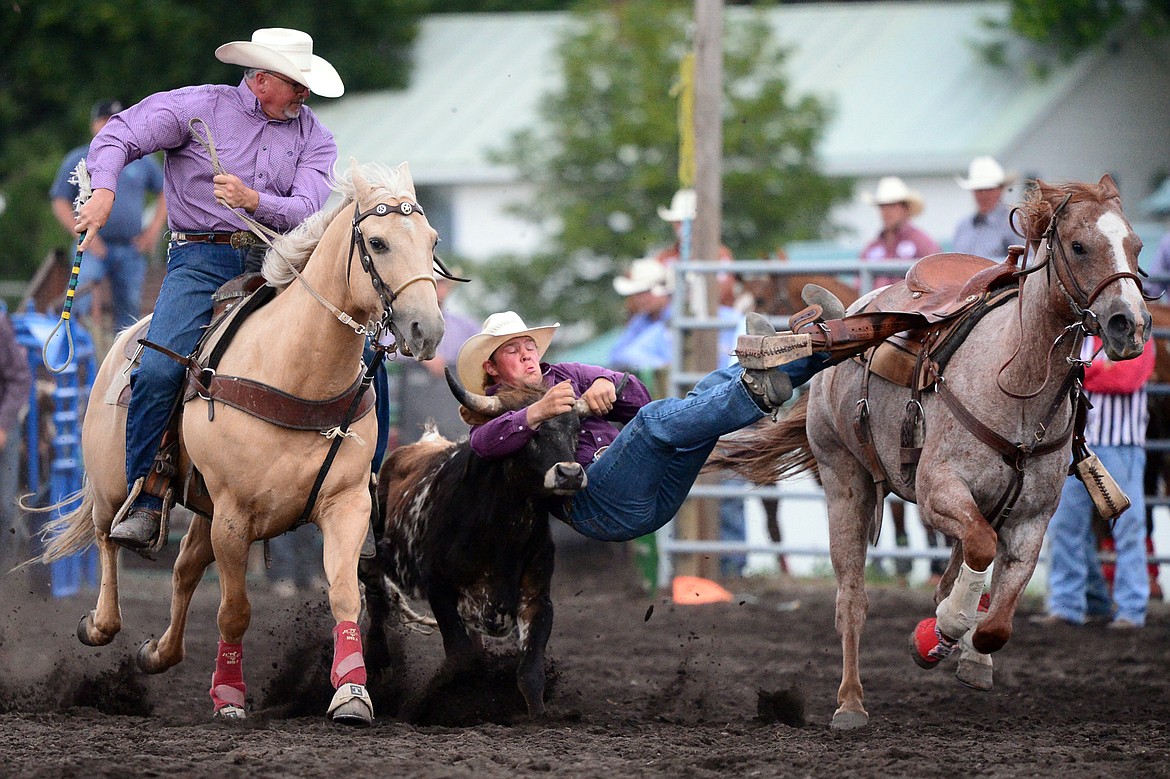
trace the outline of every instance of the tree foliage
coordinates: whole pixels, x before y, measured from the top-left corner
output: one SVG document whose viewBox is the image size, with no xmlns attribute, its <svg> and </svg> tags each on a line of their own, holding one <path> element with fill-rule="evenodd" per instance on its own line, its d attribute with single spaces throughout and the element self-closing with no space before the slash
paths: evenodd
<svg viewBox="0 0 1170 779">
<path fill-rule="evenodd" d="M 532 320 L 594 321 L 604 328 L 619 322 L 620 308 L 610 281 L 625 263 L 673 240 L 670 227 L 657 217 L 656 206 L 667 203 L 678 186 L 679 138 L 676 100 L 669 95 L 678 78 L 680 60 L 687 51 L 691 3 L 632 0 L 580 10 L 559 49 L 565 80 L 560 90 L 547 96 L 541 108 L 542 126 L 519 133 L 496 158 L 519 169 L 522 179 L 536 185 L 538 195 L 520 211 L 530 221 L 552 227 L 551 245 L 537 256 L 496 258 L 476 272 L 494 292 L 487 300 L 510 300 Z M 826 218 L 831 206 L 850 197 L 852 182 L 827 178 L 819 171 L 816 150 L 831 112 L 824 102 L 812 96 L 792 94 L 784 74 L 786 54 L 757 15 L 747 10 L 726 17 L 724 48 L 723 240 L 738 258 L 766 257 L 791 240 L 825 238 L 831 230 Z"/>
<path fill-rule="evenodd" d="M 65 151 L 89 138 L 89 110 L 95 101 L 115 97 L 132 103 L 154 92 L 199 83 L 238 83 L 242 69 L 218 62 L 212 54 L 217 46 L 232 40 L 248 40 L 256 27 L 281 26 L 305 30 L 314 37 L 314 51 L 331 62 L 341 74 L 349 93 L 405 85 L 409 70 L 409 46 L 416 34 L 418 16 L 427 6 L 426 0 L 347 0 L 341 3 L 323 3 L 316 0 L 246 0 L 210 5 L 172 0 L 87 0 L 83 5 L 69 0 L 13 0 L 0 10 L 0 187 L 9 207 L 0 217 L 0 278 L 27 278 L 50 247 L 69 245 L 70 240 L 51 217 L 47 189 Z"/>
<path fill-rule="evenodd" d="M 1170 4 L 1165 0 L 1010 0 L 1008 18 L 1005 23 L 989 25 L 1004 34 L 1000 39 L 985 48 L 985 53 L 994 62 L 1005 62 L 1010 37 L 1016 36 L 1035 45 L 1030 65 L 1042 74 L 1048 70 L 1054 60 L 1067 62 L 1087 49 L 1105 44 L 1116 31 L 1130 24 L 1145 34 L 1156 36 L 1170 34 Z"/>
</svg>

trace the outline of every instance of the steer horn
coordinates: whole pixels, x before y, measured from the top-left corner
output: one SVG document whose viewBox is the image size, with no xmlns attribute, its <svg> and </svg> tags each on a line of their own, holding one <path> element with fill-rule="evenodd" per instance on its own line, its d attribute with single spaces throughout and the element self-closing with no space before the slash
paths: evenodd
<svg viewBox="0 0 1170 779">
<path fill-rule="evenodd" d="M 587 417 L 593 414 L 586 401 L 582 398 L 579 398 L 575 401 L 573 409 L 577 414 L 581 418 Z M 615 394 L 619 399 L 622 392 L 628 383 L 630 375 L 627 371 L 621 378 L 615 388 Z"/>
<path fill-rule="evenodd" d="M 503 404 L 499 398 L 473 393 L 465 388 L 448 366 L 444 370 L 448 385 L 456 399 L 469 410 L 492 418 L 500 416 L 504 411 Z"/>
</svg>

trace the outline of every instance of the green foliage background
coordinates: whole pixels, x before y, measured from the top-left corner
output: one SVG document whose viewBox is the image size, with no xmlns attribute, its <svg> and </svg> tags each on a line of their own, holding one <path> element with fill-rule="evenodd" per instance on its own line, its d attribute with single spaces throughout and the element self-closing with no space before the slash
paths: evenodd
<svg viewBox="0 0 1170 779">
<path fill-rule="evenodd" d="M 201 83 L 237 83 L 243 70 L 216 61 L 214 48 L 230 40 L 248 40 L 256 27 L 281 26 L 305 30 L 314 37 L 314 51 L 331 62 L 343 76 L 348 93 L 406 85 L 409 72 L 409 47 L 417 32 L 418 17 L 428 6 L 427 0 L 347 0 L 335 4 L 309 0 L 242 0 L 214 4 L 156 0 L 12 0 L 0 8 L 0 189 L 7 201 L 7 209 L 0 217 L 0 279 L 28 279 L 50 248 L 71 246 L 71 240 L 51 216 L 47 190 L 65 152 L 89 138 L 89 109 L 99 99 L 116 98 L 133 103 L 153 92 Z"/>
<path fill-rule="evenodd" d="M 520 213 L 529 220 L 552 227 L 554 237 L 547 249 L 534 257 L 498 257 L 475 270 L 495 300 L 510 301 L 527 320 L 593 322 L 602 330 L 620 323 L 621 309 L 610 282 L 628 261 L 673 241 L 672 229 L 657 216 L 656 207 L 669 202 L 678 185 L 677 100 L 668 94 L 678 79 L 679 61 L 689 49 L 688 30 L 693 3 L 658 0 L 630 0 L 622 3 L 591 4 L 576 13 L 576 25 L 560 46 L 565 82 L 562 90 L 546 98 L 541 109 L 542 126 L 518 134 L 497 160 L 516 166 L 522 180 L 536 184 L 539 194 Z M 761 19 L 725 16 L 724 81 L 723 239 L 737 258 L 765 258 L 789 241 L 828 237 L 834 230 L 826 219 L 831 206 L 850 197 L 853 182 L 825 177 L 819 170 L 816 150 L 832 109 L 815 96 L 792 94 L 784 73 L 786 55 Z"/>
</svg>

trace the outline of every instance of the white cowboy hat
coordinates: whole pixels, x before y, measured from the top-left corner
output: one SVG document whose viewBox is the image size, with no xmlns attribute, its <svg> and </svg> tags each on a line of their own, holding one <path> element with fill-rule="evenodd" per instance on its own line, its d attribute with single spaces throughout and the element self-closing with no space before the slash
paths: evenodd
<svg viewBox="0 0 1170 779">
<path fill-rule="evenodd" d="M 536 341 L 539 357 L 543 357 L 560 323 L 532 328 L 527 327 L 519 315 L 512 311 L 492 314 L 484 321 L 481 332 L 469 338 L 460 349 L 456 361 L 456 371 L 463 386 L 474 393 L 482 393 L 486 388 L 483 364 L 504 342 L 523 335 L 531 336 Z"/>
<path fill-rule="evenodd" d="M 998 188 L 1012 183 L 1015 179 L 1015 175 L 1006 173 L 1002 166 L 993 158 L 989 156 L 980 156 L 973 159 L 970 164 L 967 178 L 955 177 L 955 180 L 960 187 L 966 190 L 981 190 Z"/>
<path fill-rule="evenodd" d="M 222 45 L 215 50 L 215 57 L 225 63 L 268 71 L 285 76 L 309 88 L 314 94 L 331 98 L 340 97 L 344 92 L 344 85 L 334 67 L 324 59 L 312 53 L 313 42 L 311 36 L 301 31 L 285 28 L 260 28 L 253 33 L 251 41 L 234 41 Z"/>
<path fill-rule="evenodd" d="M 865 203 L 872 205 L 887 205 L 899 203 L 906 203 L 912 216 L 916 216 L 923 211 L 924 205 L 921 195 L 908 187 L 902 179 L 896 176 L 887 176 L 880 179 L 875 192 L 872 194 L 863 192 L 862 199 Z"/>
<path fill-rule="evenodd" d="M 616 292 L 623 297 L 649 291 L 656 295 L 664 296 L 670 294 L 673 289 L 673 282 L 671 270 L 655 257 L 647 257 L 633 261 L 626 275 L 616 276 L 613 280 L 613 286 Z"/>
<path fill-rule="evenodd" d="M 694 189 L 683 189 L 678 191 L 673 195 L 669 209 L 659 206 L 657 211 L 661 219 L 668 222 L 678 222 L 694 219 L 696 215 L 697 197 Z"/>
</svg>

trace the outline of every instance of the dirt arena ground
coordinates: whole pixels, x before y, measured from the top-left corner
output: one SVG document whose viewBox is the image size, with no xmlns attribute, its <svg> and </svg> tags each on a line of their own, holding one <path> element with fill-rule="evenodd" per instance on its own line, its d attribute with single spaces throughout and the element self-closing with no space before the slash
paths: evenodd
<svg viewBox="0 0 1170 779">
<path fill-rule="evenodd" d="M 439 637 L 400 633 L 394 672 L 371 684 L 378 716 L 372 729 L 345 729 L 325 721 L 330 621 L 323 595 L 284 599 L 253 586 L 253 621 L 244 646 L 251 719 L 241 726 L 212 723 L 207 692 L 216 647 L 214 582 L 205 582 L 193 606 L 186 661 L 163 675 L 147 677 L 134 672 L 131 658 L 138 644 L 166 626 L 166 588 L 140 574 L 124 584 L 124 632 L 108 648 L 84 648 L 73 636 L 78 618 L 92 606 L 92 595 L 50 601 L 40 597 L 18 576 L 5 576 L 0 661 L 0 775 L 24 777 L 286 777 L 679 776 L 914 777 L 948 774 L 983 777 L 1170 777 L 1170 614 L 1159 604 L 1145 630 L 1121 634 L 1098 627 L 1041 628 L 1025 619 L 1040 606 L 1030 602 L 1017 618 L 1015 638 L 996 658 L 995 690 L 981 694 L 961 686 L 953 677 L 954 661 L 935 671 L 920 671 L 907 656 L 908 633 L 932 609 L 929 592 L 873 587 L 862 669 L 871 721 L 866 730 L 844 733 L 830 731 L 841 657 L 833 625 L 833 588 L 825 582 L 737 581 L 737 599 L 729 604 L 684 607 L 642 592 L 620 546 L 584 545 L 562 553 L 555 585 L 556 621 L 550 648 L 549 715 L 543 722 L 527 722 L 512 681 L 513 659 L 501 656 L 474 679 L 443 673 Z"/>
</svg>

